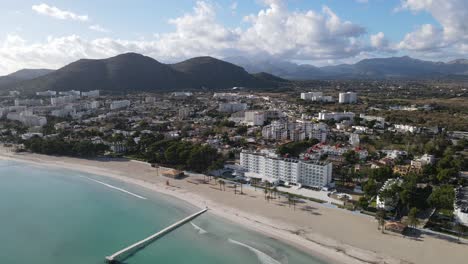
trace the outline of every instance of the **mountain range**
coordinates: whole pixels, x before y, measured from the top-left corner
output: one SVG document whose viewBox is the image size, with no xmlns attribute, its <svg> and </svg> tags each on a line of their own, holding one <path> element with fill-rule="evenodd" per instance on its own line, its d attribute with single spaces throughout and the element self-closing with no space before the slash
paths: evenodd
<svg viewBox="0 0 468 264">
<path fill-rule="evenodd" d="M 45 69 L 23 69 L 8 75 L 0 77 L 0 87 L 5 86 L 23 81 L 30 80 L 47 74 L 53 72 L 53 70 Z"/>
<path fill-rule="evenodd" d="M 6 76 L 0 77 L 0 91 L 16 90 L 33 93 L 37 91 L 52 90 L 61 91 L 74 89 L 84 91 L 97 89 L 105 91 L 123 92 L 142 91 L 209 90 L 228 89 L 234 87 L 259 88 L 275 88 L 287 85 L 288 80 L 343 79 L 468 79 L 468 60 L 460 59 L 445 63 L 419 60 L 408 57 L 394 57 L 388 58 L 366 59 L 353 64 L 344 64 L 333 66 L 317 67 L 306 64 L 301 65 L 295 63 L 278 60 L 264 60 L 241 57 L 232 57 L 221 60 L 210 57 L 197 57 L 173 64 L 163 64 L 152 58 L 134 53 L 126 53 L 111 58 L 94 60 L 88 59 L 81 59 L 57 70 L 37 69 L 25 69 Z"/>
<path fill-rule="evenodd" d="M 174 64 L 163 64 L 149 57 L 134 53 L 127 53 L 106 59 L 93 60 L 89 59 L 81 59 L 57 70 L 31 78 L 24 78 L 14 82 L 8 82 L 4 85 L 0 85 L 0 90 L 16 90 L 26 92 L 32 92 L 48 90 L 62 91 L 67 90 L 77 90 L 84 91 L 97 89 L 105 91 L 126 92 L 139 91 L 163 91 L 186 90 L 207 89 L 211 90 L 232 88 L 236 86 L 250 88 L 262 88 L 277 87 L 279 83 L 287 81 L 277 77 L 273 78 L 266 74 L 250 74 L 242 68 L 227 62 L 210 57 L 198 57 Z"/>
<path fill-rule="evenodd" d="M 242 67 L 251 73 L 262 72 L 266 72 L 286 79 L 297 80 L 326 79 L 428 79 L 462 77 L 468 78 L 468 60 L 464 59 L 460 59 L 445 63 L 420 60 L 406 56 L 400 57 L 365 59 L 353 64 L 344 64 L 332 66 L 318 67 L 306 64 L 298 64 L 285 61 L 269 59 L 260 59 L 240 57 L 231 57 L 223 59 L 227 61 Z"/>
</svg>

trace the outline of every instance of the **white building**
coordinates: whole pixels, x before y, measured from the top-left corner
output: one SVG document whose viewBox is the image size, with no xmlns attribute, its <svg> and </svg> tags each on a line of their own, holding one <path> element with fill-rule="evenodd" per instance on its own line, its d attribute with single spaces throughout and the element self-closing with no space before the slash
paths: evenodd
<svg viewBox="0 0 468 264">
<path fill-rule="evenodd" d="M 278 121 L 274 121 L 270 124 L 262 128 L 262 138 L 269 140 L 288 140 L 299 141 L 313 138 L 317 139 L 321 142 L 325 142 L 327 137 L 328 132 L 328 128 L 325 124 L 321 123 L 317 124 L 307 121 L 298 122 Z"/>
<path fill-rule="evenodd" d="M 214 93 L 213 98 L 217 99 L 230 100 L 235 100 L 241 97 L 238 93 Z"/>
<path fill-rule="evenodd" d="M 320 120 L 331 120 L 340 121 L 346 119 L 353 120 L 355 116 L 355 114 L 351 112 L 320 112 L 318 118 Z"/>
<path fill-rule="evenodd" d="M 110 105 L 110 109 L 113 110 L 129 107 L 131 104 L 132 103 L 128 100 L 121 100 L 119 101 L 112 101 Z"/>
<path fill-rule="evenodd" d="M 193 112 L 191 108 L 185 107 L 187 108 L 180 108 L 178 112 L 179 119 L 183 120 L 191 116 Z"/>
<path fill-rule="evenodd" d="M 359 134 L 351 133 L 349 139 L 349 144 L 353 146 L 358 146 L 360 145 L 360 141 Z"/>
<path fill-rule="evenodd" d="M 46 90 L 48 91 L 36 92 L 37 97 L 38 96 L 54 96 L 58 93 L 56 91 Z"/>
<path fill-rule="evenodd" d="M 81 97 L 77 95 L 66 95 L 68 96 L 55 97 L 51 98 L 51 104 L 54 106 L 62 105 L 66 104 L 71 103 L 79 99 Z"/>
<path fill-rule="evenodd" d="M 91 90 L 93 91 L 83 92 L 80 94 L 84 97 L 99 97 L 100 95 L 100 91 L 98 90 Z"/>
<path fill-rule="evenodd" d="M 339 103 L 342 104 L 348 104 L 357 103 L 357 93 L 351 92 L 348 92 L 344 93 L 339 93 Z"/>
<path fill-rule="evenodd" d="M 374 116 L 368 116 L 364 114 L 360 114 L 360 116 L 359 117 L 364 120 L 369 122 L 371 121 L 375 121 L 377 122 L 379 127 L 383 128 L 385 123 L 385 119 L 384 117 Z"/>
<path fill-rule="evenodd" d="M 282 182 L 286 184 L 301 185 L 313 187 L 323 187 L 328 185 L 332 179 L 332 164 L 315 161 L 294 159 L 285 158 L 281 158 L 273 154 L 242 151 L 240 155 L 240 165 L 247 170 L 246 176 L 256 177 L 271 182 Z"/>
<path fill-rule="evenodd" d="M 323 92 L 309 92 L 305 93 L 301 93 L 301 99 L 306 100 L 312 101 L 316 101 L 316 99 L 321 97 L 323 96 Z"/>
<path fill-rule="evenodd" d="M 47 120 L 46 117 L 39 116 L 35 115 L 30 111 L 25 111 L 21 112 L 11 112 L 7 114 L 7 119 L 21 122 L 24 125 L 28 127 L 41 127 L 47 124 Z"/>
<path fill-rule="evenodd" d="M 359 156 L 359 159 L 364 160 L 368 157 L 368 151 L 364 149 L 362 149 L 358 147 L 349 147 L 337 145 L 329 145 L 322 143 L 320 143 L 315 145 L 308 149 L 306 154 L 304 155 L 307 157 L 313 158 L 314 159 L 318 159 L 323 156 L 326 155 L 330 157 L 340 157 L 344 154 L 352 150 Z"/>
<path fill-rule="evenodd" d="M 188 97 L 193 96 L 193 93 L 191 92 L 173 92 L 172 95 L 174 97 L 180 98 L 184 98 Z"/>
<path fill-rule="evenodd" d="M 246 111 L 244 117 L 244 123 L 251 126 L 261 126 L 264 124 L 265 120 L 265 116 L 264 112 L 258 111 Z"/>
<path fill-rule="evenodd" d="M 391 211 L 391 210 L 395 209 L 399 199 L 398 194 L 394 194 L 397 196 L 393 197 L 387 197 L 383 198 L 381 195 L 382 192 L 393 187 L 396 184 L 401 185 L 402 181 L 401 179 L 388 179 L 384 184 L 380 190 L 378 195 L 377 196 L 376 204 L 377 208 L 383 209 L 387 211 Z"/>
<path fill-rule="evenodd" d="M 219 112 L 232 113 L 245 110 L 249 108 L 248 107 L 247 104 L 243 103 L 220 103 L 219 106 L 218 110 Z"/>
<path fill-rule="evenodd" d="M 454 213 L 456 220 L 464 225 L 468 226 L 468 187 L 460 187 L 455 190 L 456 194 L 456 199 L 454 209 L 455 207 Z"/>
<path fill-rule="evenodd" d="M 156 102 L 156 97 L 151 96 L 147 96 L 146 98 L 145 96 L 145 103 L 151 104 Z"/>
<path fill-rule="evenodd" d="M 424 155 L 416 159 L 411 161 L 411 166 L 419 168 L 421 168 L 427 165 L 431 165 L 435 163 L 435 157 L 434 155 L 424 154 Z"/>
<path fill-rule="evenodd" d="M 67 91 L 59 92 L 59 95 L 68 96 L 79 96 L 77 97 L 81 96 L 81 92 L 80 91 L 70 90 L 71 91 Z"/>
<path fill-rule="evenodd" d="M 43 104 L 43 100 L 39 99 L 15 99 L 14 103 L 16 107 L 17 106 L 39 106 Z"/>
<path fill-rule="evenodd" d="M 12 96 L 19 96 L 21 93 L 18 91 L 9 91 L 9 95 Z"/>
<path fill-rule="evenodd" d="M 397 132 L 406 133 L 406 132 L 413 133 L 419 133 L 421 129 L 415 126 L 399 124 L 395 124 L 394 126 L 394 130 Z"/>
</svg>

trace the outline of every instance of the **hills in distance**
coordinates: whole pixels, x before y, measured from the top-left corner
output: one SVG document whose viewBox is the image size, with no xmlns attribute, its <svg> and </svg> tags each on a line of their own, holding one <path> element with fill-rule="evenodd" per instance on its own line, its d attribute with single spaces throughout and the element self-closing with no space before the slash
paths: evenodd
<svg viewBox="0 0 468 264">
<path fill-rule="evenodd" d="M 62 91 L 71 89 L 85 91 L 95 89 L 120 92 L 145 91 L 162 91 L 208 89 L 214 90 L 219 89 L 226 89 L 234 87 L 261 88 L 276 87 L 278 83 L 287 81 L 280 78 L 266 78 L 266 75 L 252 75 L 240 67 L 227 62 L 210 57 L 198 57 L 174 64 L 163 64 L 149 57 L 134 53 L 127 53 L 106 59 L 93 60 L 89 59 L 81 59 L 64 67 L 33 79 L 23 80 L 6 85 L 0 86 L 1 90 L 17 90 L 27 92 L 50 90 Z"/>
<path fill-rule="evenodd" d="M 47 74 L 53 72 L 53 70 L 45 69 L 23 69 L 8 75 L 0 77 L 0 87 L 8 85 L 17 83 L 19 82 L 33 79 Z"/>
<path fill-rule="evenodd" d="M 366 59 L 354 64 L 343 64 L 334 66 L 318 67 L 306 64 L 302 65 L 284 61 L 272 60 L 263 60 L 240 57 L 232 57 L 221 60 L 210 57 L 198 57 L 174 64 L 163 64 L 152 58 L 134 53 L 126 53 L 111 58 L 94 60 L 88 59 L 82 59 L 56 70 L 41 69 L 37 70 L 25 69 L 0 78 L 0 91 L 17 90 L 25 92 L 32 92 L 48 90 L 54 90 L 61 91 L 74 89 L 84 91 L 97 89 L 105 91 L 123 92 L 191 90 L 208 90 L 229 89 L 233 87 L 260 88 L 274 88 L 287 85 L 290 80 L 341 79 L 433 79 L 437 78 L 458 79 L 468 79 L 468 60 L 460 59 L 446 63 L 419 60 L 408 57 L 401 57 Z"/>
<path fill-rule="evenodd" d="M 298 80 L 329 79 L 429 79 L 463 77 L 468 79 L 468 60 L 462 59 L 455 60 L 447 63 L 419 60 L 405 56 L 401 57 L 366 59 L 360 61 L 355 64 L 344 64 L 333 66 L 317 67 L 306 64 L 298 64 L 285 61 L 269 59 L 254 59 L 242 57 L 235 57 L 225 58 L 225 60 L 237 65 L 244 67 L 247 71 L 252 73 L 261 72 L 267 72 L 285 79 Z"/>
</svg>

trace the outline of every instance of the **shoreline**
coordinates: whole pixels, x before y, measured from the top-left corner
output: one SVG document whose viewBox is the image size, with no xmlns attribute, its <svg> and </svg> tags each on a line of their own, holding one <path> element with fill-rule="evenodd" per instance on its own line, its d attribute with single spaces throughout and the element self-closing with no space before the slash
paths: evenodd
<svg viewBox="0 0 468 264">
<path fill-rule="evenodd" d="M 311 222 L 303 214 L 302 209 L 293 211 L 285 206 L 281 206 L 278 200 L 276 204 L 264 202 L 262 194 L 247 189 L 244 196 L 239 195 L 232 197 L 229 191 L 223 192 L 217 188 L 217 184 L 196 184 L 191 180 L 201 180 L 195 176 L 190 176 L 182 180 L 176 180 L 155 176 L 156 170 L 146 163 L 135 161 L 113 160 L 88 160 L 65 157 L 48 156 L 28 153 L 17 154 L 0 151 L 0 159 L 18 161 L 46 167 L 64 168 L 111 178 L 122 182 L 132 184 L 162 194 L 172 197 L 199 208 L 210 207 L 208 212 L 227 221 L 283 242 L 328 263 L 420 263 L 418 254 L 409 252 L 410 256 L 414 258 L 410 262 L 399 256 L 388 257 L 387 252 L 383 253 L 371 248 L 361 247 L 338 240 L 334 237 L 321 234 L 310 230 L 305 226 L 298 225 L 291 220 Z M 336 217 L 343 217 L 342 221 L 355 217 L 351 214 L 334 209 L 321 208 L 319 205 L 316 213 L 317 217 L 325 213 L 334 214 L 328 217 L 332 220 L 340 222 Z M 270 208 L 275 206 L 279 208 L 274 211 L 284 211 L 291 216 L 282 219 L 276 219 L 267 214 L 272 214 Z M 408 239 L 393 234 L 389 234 L 384 237 L 401 242 Z M 302 208 L 318 205 L 311 203 L 303 206 Z M 361 238 L 355 237 L 353 241 L 357 239 L 367 239 L 363 233 Z M 170 180 L 171 186 L 165 186 L 166 180 Z M 464 247 L 465 253 L 468 258 L 468 247 Z M 240 199 L 246 200 L 250 204 L 243 203 Z M 434 262 L 423 262 L 426 263 L 440 263 L 435 259 Z M 373 223 L 372 230 L 377 231 Z M 372 222 L 372 219 L 366 219 L 367 222 Z M 429 244 L 426 250 L 431 250 Z M 452 242 L 450 246 L 456 246 Z M 448 256 L 453 253 L 447 252 Z M 462 255 L 460 260 L 465 259 Z"/>
</svg>

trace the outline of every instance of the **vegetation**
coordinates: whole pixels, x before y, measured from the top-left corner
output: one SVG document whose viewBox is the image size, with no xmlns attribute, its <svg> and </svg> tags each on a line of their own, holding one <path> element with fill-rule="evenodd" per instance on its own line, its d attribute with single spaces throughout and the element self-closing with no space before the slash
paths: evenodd
<svg viewBox="0 0 468 264">
<path fill-rule="evenodd" d="M 278 153 L 281 155 L 286 155 L 288 154 L 293 157 L 297 157 L 302 153 L 308 148 L 320 142 L 316 139 L 311 139 L 309 140 L 294 142 L 282 145 L 278 148 Z"/>
<path fill-rule="evenodd" d="M 105 144 L 94 144 L 90 141 L 75 141 L 67 142 L 62 139 L 55 138 L 49 139 L 43 139 L 38 137 L 34 137 L 30 139 L 25 141 L 24 144 L 27 149 L 35 153 L 50 155 L 79 156 L 77 157 L 94 157 L 103 154 L 108 148 Z"/>
</svg>

